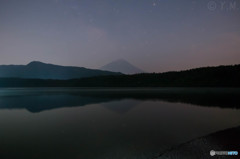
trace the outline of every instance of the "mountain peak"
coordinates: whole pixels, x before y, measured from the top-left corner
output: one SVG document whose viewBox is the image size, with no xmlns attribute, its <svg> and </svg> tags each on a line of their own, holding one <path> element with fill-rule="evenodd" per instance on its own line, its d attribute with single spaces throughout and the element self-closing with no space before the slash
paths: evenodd
<svg viewBox="0 0 240 159">
<path fill-rule="evenodd" d="M 123 59 L 117 59 L 117 60 L 110 62 L 113 63 L 121 63 L 130 64 L 127 60 Z M 110 63 L 109 62 L 109 64 L 110 64 Z"/>
<path fill-rule="evenodd" d="M 132 74 L 141 73 L 145 72 L 143 71 L 130 63 L 127 60 L 123 59 L 120 59 L 116 60 L 106 65 L 105 65 L 102 67 L 100 68 L 103 70 L 111 71 L 116 72 L 120 72 L 126 74 Z"/>
<path fill-rule="evenodd" d="M 33 61 L 28 64 L 27 65 L 27 66 L 34 65 L 41 65 L 45 64 L 45 63 L 38 61 Z"/>
<path fill-rule="evenodd" d="M 118 59 L 114 61 L 113 62 L 119 61 L 120 62 L 129 62 L 127 60 L 123 59 Z"/>
</svg>

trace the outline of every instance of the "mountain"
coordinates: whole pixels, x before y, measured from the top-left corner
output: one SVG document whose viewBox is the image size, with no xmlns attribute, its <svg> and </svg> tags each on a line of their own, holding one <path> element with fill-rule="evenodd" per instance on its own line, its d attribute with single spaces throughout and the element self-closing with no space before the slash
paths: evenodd
<svg viewBox="0 0 240 159">
<path fill-rule="evenodd" d="M 175 87 L 240 87 L 240 65 L 227 65 L 229 66 L 207 67 L 199 68 L 188 70 L 176 72 L 154 73 L 145 73 L 141 74 L 127 75 L 111 73 L 115 75 L 98 76 L 92 77 L 83 78 L 79 79 L 61 80 L 54 80 L 32 79 L 6 78 L 0 78 L 0 87 L 126 87 Z M 56 78 L 56 74 L 62 76 L 57 78 L 63 78 L 62 75 L 68 74 L 67 70 L 61 70 L 63 73 L 54 70 L 50 70 L 44 69 L 48 73 L 50 72 L 55 74 L 54 78 Z M 40 71 L 36 73 L 37 75 L 41 73 L 41 75 L 46 72 Z M 53 74 L 44 74 L 45 78 L 49 76 Z M 20 66 L 21 68 L 25 66 Z M 15 71 L 16 74 L 16 68 Z"/>
<path fill-rule="evenodd" d="M 107 71 L 97 70 L 84 68 L 84 67 L 61 66 L 58 65 L 48 64 L 36 61 L 34 61 L 26 65 L 0 65 L 0 78 L 13 78 L 11 77 L 17 78 L 46 79 L 59 79 L 63 80 L 70 79 L 79 78 L 90 77 L 106 75 L 120 75 L 120 73 L 118 73 Z"/>
<path fill-rule="evenodd" d="M 131 64 L 128 61 L 121 59 L 114 61 L 100 68 L 102 70 L 104 70 L 116 72 L 120 72 L 126 74 L 132 74 L 143 73 L 144 71 Z"/>
</svg>

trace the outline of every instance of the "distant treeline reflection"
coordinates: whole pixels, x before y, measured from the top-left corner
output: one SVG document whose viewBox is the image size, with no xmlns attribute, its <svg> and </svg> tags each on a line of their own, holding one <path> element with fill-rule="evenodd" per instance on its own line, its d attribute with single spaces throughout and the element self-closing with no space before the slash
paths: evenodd
<svg viewBox="0 0 240 159">
<path fill-rule="evenodd" d="M 72 107 L 83 106 L 91 104 L 96 104 L 105 103 L 113 101 L 118 101 L 126 99 L 132 99 L 140 101 L 162 101 L 171 102 L 186 103 L 194 105 L 211 107 L 232 108 L 240 109 L 240 90 L 232 88 L 179 88 L 145 89 L 66 89 L 54 89 L 52 90 L 47 88 L 45 89 L 30 89 L 8 90 L 4 93 L 0 93 L 0 109 L 26 109 L 32 112 L 39 112 L 47 110 L 64 107 Z"/>
</svg>

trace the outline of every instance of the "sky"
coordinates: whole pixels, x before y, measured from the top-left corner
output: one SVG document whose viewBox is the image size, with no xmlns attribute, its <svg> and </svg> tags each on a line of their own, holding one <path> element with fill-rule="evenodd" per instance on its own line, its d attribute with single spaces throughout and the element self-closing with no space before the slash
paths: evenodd
<svg viewBox="0 0 240 159">
<path fill-rule="evenodd" d="M 147 72 L 161 72 L 177 70 L 182 70 L 199 67 L 210 66 L 240 64 L 240 0 L 0 0 L 0 65 L 7 64 L 27 64 L 32 61 L 39 61 L 61 65 L 72 66 L 78 66 L 90 68 L 99 68 L 104 65 L 118 59 L 124 59 L 136 66 Z"/>
</svg>

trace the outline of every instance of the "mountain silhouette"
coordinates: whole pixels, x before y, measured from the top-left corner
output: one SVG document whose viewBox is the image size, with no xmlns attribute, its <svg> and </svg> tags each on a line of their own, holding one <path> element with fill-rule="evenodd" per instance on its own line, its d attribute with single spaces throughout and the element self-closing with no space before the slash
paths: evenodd
<svg viewBox="0 0 240 159">
<path fill-rule="evenodd" d="M 93 69 L 89 69 L 82 67 L 62 66 L 52 64 L 48 64 L 36 61 L 33 61 L 26 65 L 0 65 L 0 78 L 12 78 L 12 77 L 16 78 L 20 78 L 41 79 L 59 79 L 63 80 L 70 79 L 79 78 L 90 77 L 106 75 L 118 75 L 121 73 L 117 73 L 108 71 L 97 70 Z"/>
<path fill-rule="evenodd" d="M 110 72 L 99 72 L 99 74 L 96 74 L 96 71 L 90 72 L 95 74 L 90 74 L 89 75 L 89 71 L 83 71 L 78 69 L 74 71 L 70 69 L 75 67 L 63 67 L 63 69 L 52 69 L 56 66 L 48 67 L 44 65 L 46 68 L 44 70 L 42 65 L 38 71 L 40 63 L 35 64 L 33 63 L 31 67 L 27 66 L 29 72 L 25 72 L 31 75 L 31 79 L 26 79 L 26 76 L 21 68 L 25 66 L 12 66 L 19 68 L 18 71 L 15 67 L 14 72 L 14 76 L 20 76 L 25 78 L 14 78 L 10 77 L 6 78 L 1 78 L 1 76 L 6 76 L 6 72 L 0 71 L 0 87 L 119 87 L 123 88 L 132 87 L 240 87 L 240 65 L 233 65 L 212 67 L 208 67 L 198 68 L 182 71 L 175 72 L 155 73 L 146 73 L 130 75 L 119 74 L 111 72 L 114 75 L 107 75 Z M 32 79 L 33 77 L 35 78 L 39 77 L 44 78 L 58 78 L 57 80 L 49 79 Z M 71 78 L 78 78 L 78 79 L 63 80 L 59 80 L 59 78 Z M 10 68 L 7 73 L 12 73 Z M 87 76 L 94 76 L 96 77 L 86 77 Z M 106 75 L 106 76 L 99 76 L 101 75 Z M 84 77 L 86 78 L 79 78 Z M 5 66 L 0 67 L 1 68 Z"/>
<path fill-rule="evenodd" d="M 114 61 L 100 68 L 102 70 L 117 72 L 120 72 L 126 74 L 132 74 L 143 73 L 144 71 L 131 64 L 127 61 L 123 59 L 119 59 L 119 60 Z"/>
</svg>

